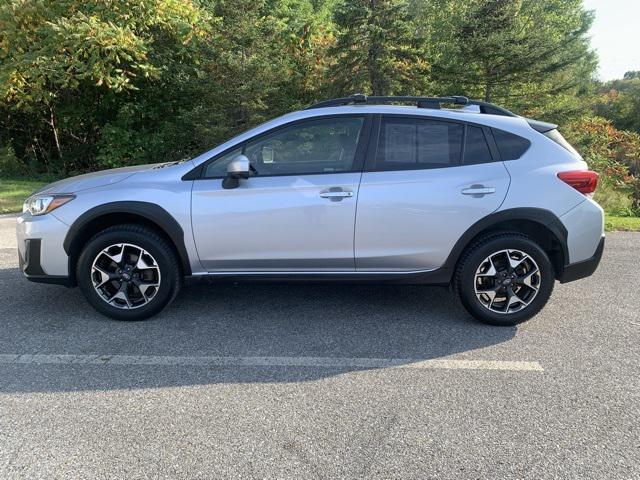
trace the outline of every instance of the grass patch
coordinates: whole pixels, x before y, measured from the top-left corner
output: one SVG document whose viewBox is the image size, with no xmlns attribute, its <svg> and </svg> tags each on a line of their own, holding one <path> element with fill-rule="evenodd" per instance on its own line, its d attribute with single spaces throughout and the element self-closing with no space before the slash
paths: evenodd
<svg viewBox="0 0 640 480">
<path fill-rule="evenodd" d="M 49 182 L 35 180 L 19 179 L 8 179 L 0 178 L 0 214 L 5 213 L 21 212 L 23 202 L 30 194 L 44 185 Z"/>
<path fill-rule="evenodd" d="M 605 220 L 605 229 L 608 231 L 640 231 L 640 217 L 622 217 L 606 215 Z"/>
</svg>

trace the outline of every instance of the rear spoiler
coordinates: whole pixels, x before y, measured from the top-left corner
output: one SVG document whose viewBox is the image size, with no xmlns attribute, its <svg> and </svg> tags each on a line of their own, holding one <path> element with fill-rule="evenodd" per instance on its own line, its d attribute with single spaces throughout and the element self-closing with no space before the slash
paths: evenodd
<svg viewBox="0 0 640 480">
<path fill-rule="evenodd" d="M 557 129 L 558 126 L 554 124 L 541 121 L 532 119 L 524 118 L 531 127 L 535 130 L 541 133 L 545 133 L 552 130 Z"/>
</svg>

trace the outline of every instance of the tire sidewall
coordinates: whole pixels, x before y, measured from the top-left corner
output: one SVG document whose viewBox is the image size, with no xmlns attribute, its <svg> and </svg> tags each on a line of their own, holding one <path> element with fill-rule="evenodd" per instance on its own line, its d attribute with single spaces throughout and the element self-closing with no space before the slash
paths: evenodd
<svg viewBox="0 0 640 480">
<path fill-rule="evenodd" d="M 145 319 L 156 314 L 164 308 L 173 298 L 179 285 L 178 274 L 175 268 L 173 254 L 165 243 L 152 232 L 133 231 L 123 228 L 102 232 L 91 239 L 80 255 L 77 267 L 77 278 L 79 287 L 91 305 L 101 313 L 114 319 L 132 321 Z M 91 275 L 92 266 L 96 256 L 103 250 L 109 246 L 119 243 L 129 243 L 141 247 L 152 255 L 156 261 L 160 270 L 161 281 L 157 293 L 149 303 L 140 307 L 128 310 L 111 306 L 100 296 L 93 286 Z"/>
<path fill-rule="evenodd" d="M 506 235 L 482 242 L 470 252 L 461 268 L 458 288 L 463 305 L 474 317 L 486 323 L 504 326 L 514 325 L 529 319 L 538 313 L 544 306 L 548 300 L 554 287 L 555 277 L 553 267 L 545 251 L 533 241 L 523 236 L 510 236 Z M 530 304 L 520 311 L 508 314 L 502 314 L 491 311 L 479 302 L 475 292 L 475 274 L 481 263 L 490 255 L 498 251 L 507 249 L 520 250 L 533 258 L 540 271 L 540 287 L 536 296 Z"/>
</svg>

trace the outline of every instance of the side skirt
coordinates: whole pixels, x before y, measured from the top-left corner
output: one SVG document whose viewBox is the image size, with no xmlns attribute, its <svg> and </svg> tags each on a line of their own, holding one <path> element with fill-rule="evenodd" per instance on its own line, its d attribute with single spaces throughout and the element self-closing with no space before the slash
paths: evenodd
<svg viewBox="0 0 640 480">
<path fill-rule="evenodd" d="M 440 268 L 436 270 L 404 272 L 212 272 L 194 275 L 190 278 L 202 278 L 216 282 L 244 282 L 291 283 L 305 282 L 312 283 L 339 283 L 362 284 L 404 284 L 449 286 L 453 273 L 453 269 L 445 268 Z"/>
</svg>

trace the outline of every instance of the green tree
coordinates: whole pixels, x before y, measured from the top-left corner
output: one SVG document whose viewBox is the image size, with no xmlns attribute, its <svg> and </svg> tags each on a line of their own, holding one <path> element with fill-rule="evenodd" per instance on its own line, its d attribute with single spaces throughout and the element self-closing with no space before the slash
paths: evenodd
<svg viewBox="0 0 640 480">
<path fill-rule="evenodd" d="M 408 4 L 402 0 L 351 0 L 338 3 L 334 15 L 337 32 L 337 41 L 331 53 L 336 59 L 330 73 L 330 89 L 335 94 L 350 94 L 358 92 L 376 95 L 409 94 L 422 92 L 427 86 L 428 65 L 413 18 L 409 13 Z"/>
<path fill-rule="evenodd" d="M 431 24 L 431 45 L 434 50 L 433 78 L 441 89 L 450 92 L 458 92 L 490 101 L 496 101 L 523 109 L 534 103 L 539 106 L 552 103 L 551 110 L 575 106 L 575 98 L 568 100 L 560 95 L 586 92 L 596 66 L 596 58 L 589 46 L 588 31 L 592 22 L 593 14 L 583 9 L 582 0 L 470 0 L 462 3 L 450 0 L 433 0 L 425 12 L 424 21 Z"/>
<path fill-rule="evenodd" d="M 25 164 L 40 165 L 49 171 L 73 172 L 90 168 L 96 156 L 104 125 L 120 115 L 122 105 L 132 102 L 166 82 L 167 77 L 180 75 L 197 65 L 196 45 L 206 37 L 204 12 L 190 1 L 162 0 L 61 0 L 52 3 L 35 0 L 6 0 L 0 6 L 0 105 L 2 125 L 17 155 Z"/>
<path fill-rule="evenodd" d="M 640 72 L 625 72 L 623 79 L 615 80 L 607 82 L 601 85 L 599 89 L 601 95 L 595 103 L 595 109 L 596 113 L 612 121 L 616 128 L 624 130 L 631 130 L 640 133 Z"/>
<path fill-rule="evenodd" d="M 0 4 L 0 165 L 3 171 L 66 174 L 112 166 L 173 160 L 192 156 L 249 127 L 322 98 L 359 92 L 380 95 L 417 94 L 463 94 L 495 101 L 521 113 L 561 123 L 580 117 L 592 107 L 619 129 L 640 129 L 640 81 L 636 72 L 628 72 L 624 79 L 599 85 L 591 80 L 597 62 L 589 47 L 588 31 L 593 15 L 583 9 L 582 0 L 55 0 L 3 0 Z"/>
<path fill-rule="evenodd" d="M 199 43 L 198 67 L 192 71 L 181 65 L 171 66 L 172 75 L 167 75 L 121 106 L 115 119 L 106 124 L 102 130 L 99 159 L 101 165 L 114 165 L 119 162 L 138 163 L 183 158 L 203 151 L 256 124 L 309 103 L 322 75 L 325 52 L 323 32 L 316 20 L 316 9 L 306 0 L 219 0 L 202 4 L 210 20 L 208 44 Z"/>
</svg>

